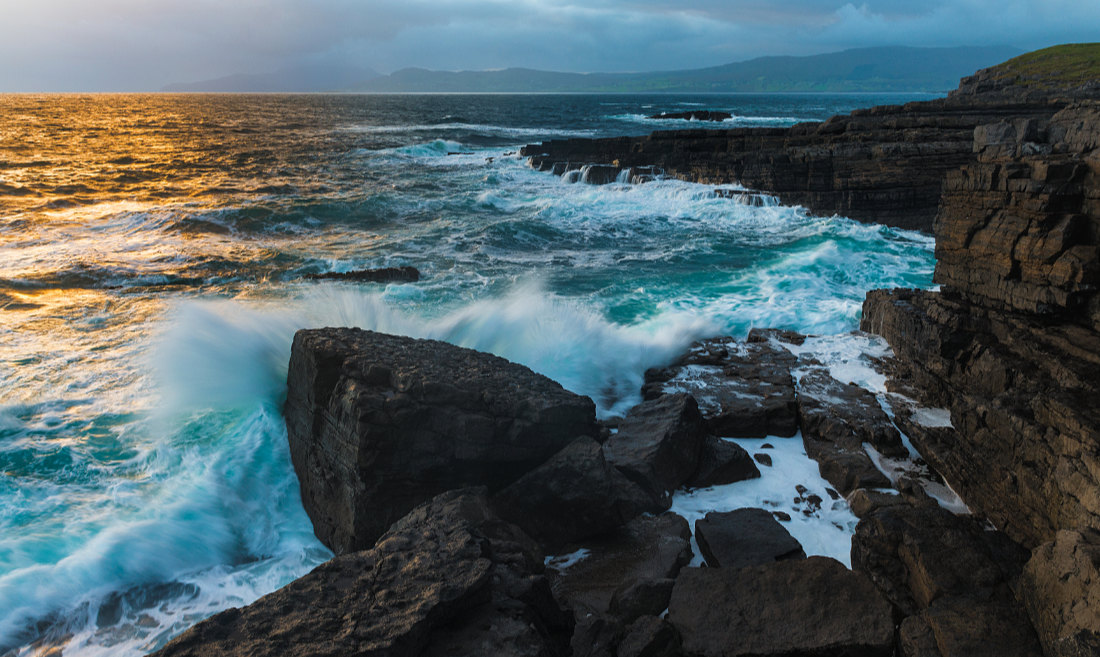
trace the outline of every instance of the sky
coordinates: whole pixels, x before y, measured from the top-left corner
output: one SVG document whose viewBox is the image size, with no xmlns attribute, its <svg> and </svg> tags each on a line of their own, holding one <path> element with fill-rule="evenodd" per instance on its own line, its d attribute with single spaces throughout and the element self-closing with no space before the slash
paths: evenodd
<svg viewBox="0 0 1100 657">
<path fill-rule="evenodd" d="M 412 66 L 444 70 L 492 69 L 517 66 L 559 71 L 610 72 L 697 68 L 771 55 L 808 55 L 859 47 L 889 45 L 926 46 L 1007 45 L 1030 50 L 1060 43 L 1100 40 L 1100 0 L 874 0 L 858 3 L 827 0 L 0 0 L 0 91 L 153 91 L 169 83 L 205 80 L 235 73 L 265 73 L 289 67 L 351 65 L 386 72 Z"/>
</svg>

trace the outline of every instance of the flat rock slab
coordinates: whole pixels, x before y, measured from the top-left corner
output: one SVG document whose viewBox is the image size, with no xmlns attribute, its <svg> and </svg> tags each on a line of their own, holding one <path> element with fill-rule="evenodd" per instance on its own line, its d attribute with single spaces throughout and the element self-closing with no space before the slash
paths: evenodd
<svg viewBox="0 0 1100 657">
<path fill-rule="evenodd" d="M 301 484 L 302 500 L 318 537 L 337 554 L 368 548 L 389 526 L 419 504 L 444 491 L 469 485 L 485 485 L 491 490 L 501 489 L 548 459 L 579 436 L 597 437 L 594 403 L 519 365 L 495 356 L 431 340 L 420 340 L 349 328 L 299 330 L 294 339 L 288 375 L 288 392 L 285 411 L 292 462 Z"/>
<path fill-rule="evenodd" d="M 869 443 L 878 451 L 888 456 L 905 457 L 909 455 L 901 441 L 899 433 L 873 393 L 857 385 L 838 381 L 824 369 L 814 368 L 799 379 L 798 402 L 798 413 L 804 437 L 832 444 L 850 451 L 861 449 L 863 443 Z"/>
<path fill-rule="evenodd" d="M 715 567 L 738 568 L 794 559 L 805 559 L 806 555 L 801 545 L 774 517 L 769 511 L 753 508 L 745 508 L 727 512 L 711 512 L 695 523 L 695 538 L 708 566 Z"/>
<path fill-rule="evenodd" d="M 891 657 L 894 649 L 894 626 L 891 606 L 865 576 L 850 571 L 837 561 L 823 557 L 812 557 L 805 560 L 780 562 L 747 568 L 686 568 L 678 576 L 669 607 L 669 620 L 681 634 L 684 653 L 706 657 L 794 657 Z"/>
<path fill-rule="evenodd" d="M 659 516 L 643 516 L 635 519 L 613 535 L 586 543 L 585 548 L 591 551 L 586 558 L 562 571 L 549 570 L 548 575 L 556 597 L 573 608 L 579 619 L 593 612 L 602 616 L 608 614 L 612 598 L 617 590 L 639 580 L 655 580 L 675 578 L 681 568 L 691 561 L 690 529 L 685 519 L 675 513 L 666 513 Z"/>
<path fill-rule="evenodd" d="M 371 550 L 335 557 L 294 582 L 244 608 L 224 611 L 192 627 L 155 654 L 159 657 L 317 657 L 482 654 L 537 656 L 566 654 L 572 624 L 553 599 L 545 578 L 536 574 L 541 565 L 520 531 L 493 516 L 482 491 L 463 490 L 446 493 L 417 508 L 391 528 Z"/>
<path fill-rule="evenodd" d="M 727 337 L 710 339 L 694 343 L 680 360 L 672 366 L 647 371 L 643 395 L 647 399 L 671 392 L 685 392 L 694 395 L 711 432 L 718 436 L 737 437 L 792 436 L 797 430 L 798 422 L 794 383 L 790 368 L 798 361 L 789 351 L 768 341 L 742 342 Z"/>
</svg>

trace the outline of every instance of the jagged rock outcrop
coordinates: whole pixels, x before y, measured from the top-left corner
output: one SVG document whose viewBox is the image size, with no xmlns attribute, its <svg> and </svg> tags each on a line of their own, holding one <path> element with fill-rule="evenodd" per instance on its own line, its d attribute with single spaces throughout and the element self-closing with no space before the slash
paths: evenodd
<svg viewBox="0 0 1100 657">
<path fill-rule="evenodd" d="M 484 485 L 495 491 L 509 485 L 581 436 L 598 436 L 593 401 L 564 390 L 560 385 L 523 367 L 498 357 L 444 343 L 343 328 L 298 331 L 294 339 L 288 375 L 288 393 L 285 409 L 291 457 L 301 485 L 303 503 L 318 537 L 338 554 L 369 548 L 388 527 L 419 504 L 444 491 L 469 485 Z"/>
<path fill-rule="evenodd" d="M 691 477 L 698 467 L 700 451 L 706 434 L 706 425 L 695 400 L 690 394 L 678 393 L 666 395 L 640 404 L 631 409 L 619 426 L 618 431 L 605 442 L 603 449 L 606 459 L 628 478 L 656 497 L 662 496 L 676 489 Z"/>
<path fill-rule="evenodd" d="M 227 656 L 272 657 L 369 655 L 373 656 L 502 655 L 553 657 L 567 655 L 573 620 L 557 606 L 542 571 L 541 555 L 522 531 L 494 517 L 482 490 L 462 490 L 445 493 L 424 504 L 392 526 L 373 549 L 335 557 L 298 580 L 244 608 L 226 610 L 194 626 L 154 654 L 158 657 L 222 657 Z"/>
</svg>

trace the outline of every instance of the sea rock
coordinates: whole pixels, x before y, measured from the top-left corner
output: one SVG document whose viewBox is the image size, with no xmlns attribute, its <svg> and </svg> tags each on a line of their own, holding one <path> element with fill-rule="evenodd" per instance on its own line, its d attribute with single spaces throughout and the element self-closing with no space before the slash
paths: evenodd
<svg viewBox="0 0 1100 657">
<path fill-rule="evenodd" d="M 692 111 L 674 112 L 663 112 L 651 115 L 647 118 L 654 119 L 676 119 L 719 122 L 731 119 L 733 115 L 727 112 L 708 110 L 690 110 Z"/>
<path fill-rule="evenodd" d="M 1100 389 L 1100 200 L 1100 102 L 1064 103 L 1057 113 L 1046 117 L 1011 116 L 989 121 L 975 131 L 971 160 L 945 178 L 941 208 L 935 223 L 937 264 L 934 278 L 941 292 L 902 290 L 870 292 L 864 304 L 862 327 L 886 337 L 898 358 L 898 379 L 914 389 L 922 404 L 949 408 L 952 427 L 922 428 L 910 436 L 923 457 L 953 485 L 970 507 L 1028 548 L 1053 540 L 1059 530 L 1100 526 L 1100 410 L 1093 402 Z M 973 83 L 992 94 L 1004 92 L 1005 84 L 991 79 Z"/>
<path fill-rule="evenodd" d="M 580 436 L 598 436 L 592 401 L 564 390 L 559 384 L 504 359 L 440 342 L 387 335 L 369 331 L 333 328 L 298 331 L 292 346 L 285 411 L 292 462 L 300 482 L 303 503 L 319 538 L 339 555 L 371 546 L 387 527 L 421 503 L 446 490 L 469 485 L 486 485 L 494 492 L 515 481 Z"/>
<path fill-rule="evenodd" d="M 804 560 L 779 562 L 744 568 L 688 568 L 679 573 L 670 603 L 668 619 L 681 634 L 684 654 L 728 657 L 808 655 L 824 657 L 858 656 L 891 657 L 894 647 L 894 625 L 891 606 L 864 575 L 850 571 L 837 561 L 823 557 L 813 557 Z"/>
<path fill-rule="evenodd" d="M 627 630 L 625 635 L 617 650 L 617 657 L 681 657 L 681 642 L 679 634 L 670 622 L 651 615 L 638 618 Z"/>
<path fill-rule="evenodd" d="M 862 447 L 852 447 L 805 437 L 803 441 L 807 456 L 818 462 L 820 475 L 844 495 L 858 488 L 886 488 L 891 486 L 891 481 L 876 466 Z"/>
<path fill-rule="evenodd" d="M 668 507 L 664 500 L 650 495 L 606 462 L 600 444 L 591 438 L 583 437 L 576 440 L 541 465 L 493 496 L 493 503 L 501 517 L 519 526 L 548 550 L 553 550 L 566 544 L 613 531 L 641 513 L 663 511 Z"/>
<path fill-rule="evenodd" d="M 604 453 L 607 460 L 630 479 L 655 496 L 662 496 L 682 485 L 696 470 L 706 430 L 706 426 L 694 398 L 687 394 L 679 393 L 664 396 L 638 405 L 628 411 L 617 432 L 604 443 Z"/>
<path fill-rule="evenodd" d="M 862 449 L 863 443 L 867 443 L 883 454 L 896 457 L 908 456 L 897 430 L 878 402 L 874 394 L 857 385 L 838 381 L 823 369 L 814 369 L 799 378 L 798 403 L 799 417 L 803 436 L 852 450 Z"/>
<path fill-rule="evenodd" d="M 360 270 L 354 270 L 346 272 L 331 272 L 308 274 L 304 278 L 316 280 L 332 280 L 387 283 L 394 282 L 417 282 L 420 278 L 419 270 L 411 266 L 402 266 Z"/>
<path fill-rule="evenodd" d="M 712 433 L 719 436 L 738 437 L 793 436 L 797 431 L 798 423 L 794 383 L 790 370 L 797 360 L 789 351 L 768 341 L 742 342 L 729 338 L 713 338 L 692 344 L 687 353 L 670 367 L 647 370 L 643 396 L 649 399 L 671 392 L 687 392 L 695 397 Z"/>
<path fill-rule="evenodd" d="M 690 562 L 692 556 L 690 527 L 683 518 L 673 513 L 666 513 L 659 516 L 643 516 L 636 518 L 614 534 L 585 542 L 585 548 L 590 552 L 583 560 L 563 570 L 549 572 L 550 581 L 556 597 L 572 608 L 579 620 L 591 615 L 607 618 L 615 592 L 635 582 L 652 581 L 675 578 L 683 566 Z"/>
<path fill-rule="evenodd" d="M 703 439 L 696 471 L 686 483 L 689 487 L 698 488 L 734 483 L 740 481 L 760 477 L 760 473 L 751 456 L 742 447 L 730 441 L 708 435 Z"/>
<path fill-rule="evenodd" d="M 1024 568 L 1019 587 L 1019 595 L 1033 623 L 1043 647 L 1044 653 L 1049 657 L 1080 657 L 1100 655 L 1100 531 L 1091 528 L 1080 530 L 1062 530 L 1057 533 L 1054 540 L 1037 547 Z"/>
<path fill-rule="evenodd" d="M 710 512 L 695 523 L 695 537 L 701 553 L 710 567 L 740 568 L 779 561 L 806 558 L 806 554 L 797 540 L 766 510 L 754 508 L 743 508 L 728 512 Z"/>
<path fill-rule="evenodd" d="M 572 622 L 553 599 L 530 540 L 520 530 L 494 517 L 482 490 L 449 491 L 423 504 L 393 525 L 371 550 L 337 556 L 296 581 L 246 607 L 224 611 L 192 627 L 155 654 L 159 657 L 247 655 L 251 657 L 342 656 L 351 654 L 406 655 L 501 654 L 539 656 L 567 655 Z"/>
</svg>

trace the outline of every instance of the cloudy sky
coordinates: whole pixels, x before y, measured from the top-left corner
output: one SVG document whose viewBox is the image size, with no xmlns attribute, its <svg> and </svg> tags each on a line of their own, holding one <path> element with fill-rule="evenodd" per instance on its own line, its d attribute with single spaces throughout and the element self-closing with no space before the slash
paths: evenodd
<svg viewBox="0 0 1100 657">
<path fill-rule="evenodd" d="M 517 66 L 566 71 L 636 71 L 703 67 L 769 55 L 805 55 L 875 45 L 953 46 L 958 45 L 1010 45 L 1028 50 L 1058 43 L 1100 40 L 1100 0 L 873 0 L 857 3 L 831 0 L 5 0 L 0 17 L 0 91 L 155 90 L 168 83 L 207 79 L 238 72 L 267 72 L 288 66 L 345 63 L 386 72 L 409 66 L 454 70 Z"/>
</svg>

